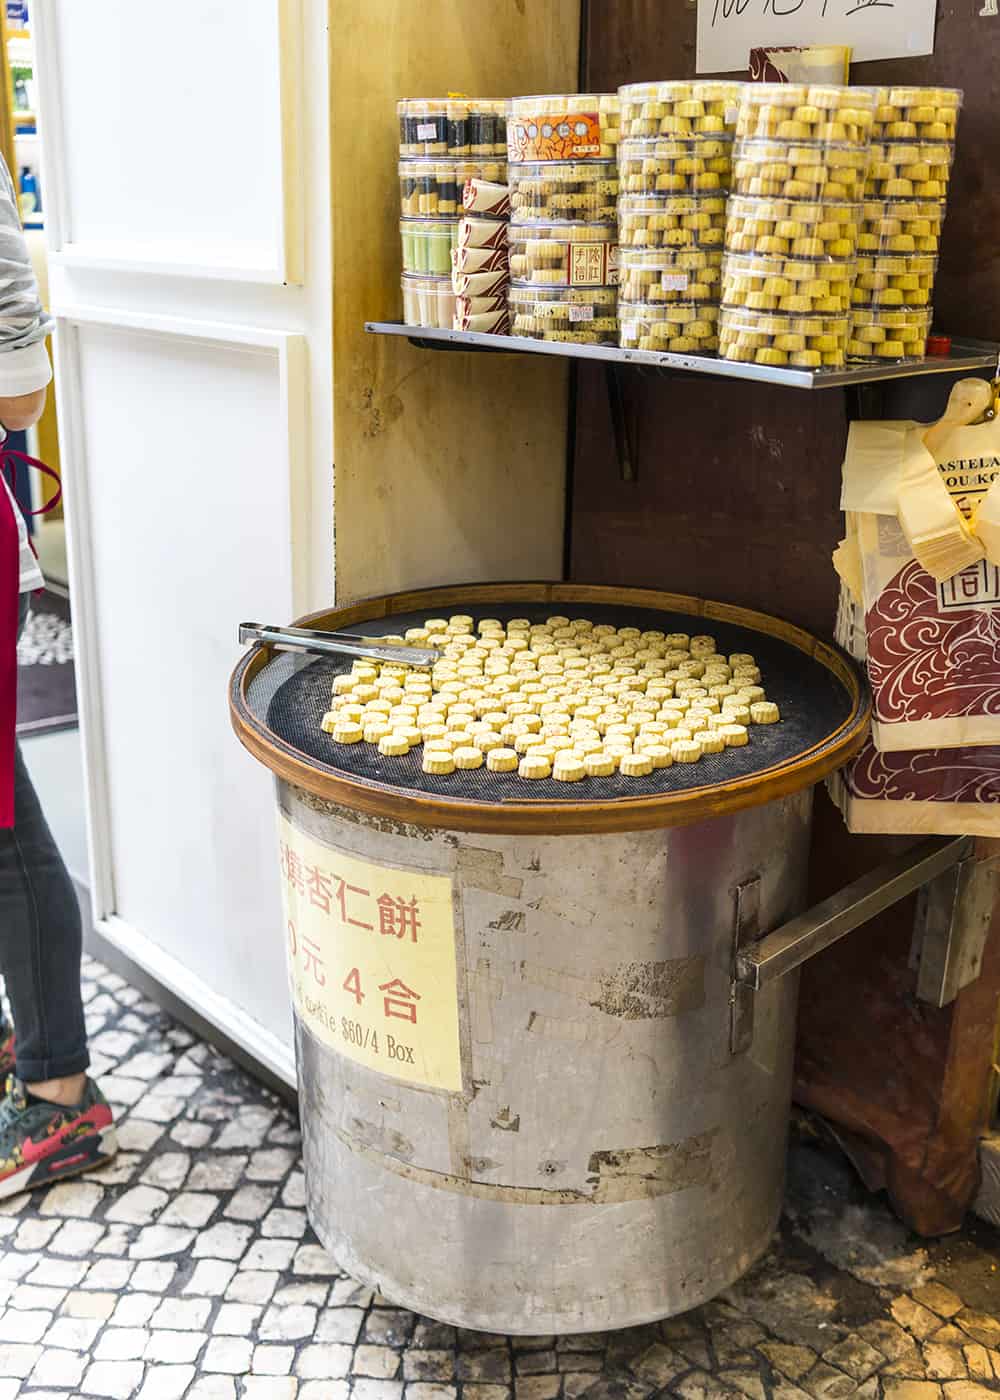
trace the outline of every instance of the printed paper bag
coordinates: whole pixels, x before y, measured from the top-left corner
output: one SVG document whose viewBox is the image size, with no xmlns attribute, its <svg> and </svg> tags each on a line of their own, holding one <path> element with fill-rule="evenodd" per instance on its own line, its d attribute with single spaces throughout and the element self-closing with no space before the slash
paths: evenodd
<svg viewBox="0 0 1000 1400">
<path fill-rule="evenodd" d="M 898 518 L 900 484 L 916 457 L 928 451 L 923 442 L 926 425 L 905 422 L 853 423 L 844 468 L 842 507 L 853 521 L 860 558 L 868 668 L 874 696 L 873 741 L 881 753 L 1000 746 L 1000 570 L 979 545 L 967 555 L 975 560 L 953 576 L 937 580 L 916 559 Z M 1000 473 L 1000 423 L 999 419 L 975 427 L 958 427 L 937 437 L 933 455 L 945 487 L 968 522 Z"/>
<path fill-rule="evenodd" d="M 1000 747 L 880 753 L 869 738 L 861 754 L 827 779 L 827 789 L 851 833 L 1000 836 Z M 833 556 L 842 583 L 835 632 L 837 643 L 863 664 L 866 659 L 864 617 L 860 602 L 862 585 L 855 515 L 847 515 L 848 535 Z"/>
<path fill-rule="evenodd" d="M 852 833 L 1000 836 L 1000 746 L 891 753 L 880 753 L 870 741 L 858 756 L 828 780 L 828 789 Z"/>
</svg>

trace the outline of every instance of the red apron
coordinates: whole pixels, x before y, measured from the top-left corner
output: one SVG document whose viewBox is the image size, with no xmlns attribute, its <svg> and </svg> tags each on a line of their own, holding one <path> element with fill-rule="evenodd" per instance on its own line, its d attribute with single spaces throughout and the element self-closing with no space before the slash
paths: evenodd
<svg viewBox="0 0 1000 1400">
<path fill-rule="evenodd" d="M 0 830 L 14 827 L 14 769 L 17 681 L 17 638 L 20 580 L 20 544 L 17 517 L 11 495 L 0 486 Z M 34 467 L 59 483 L 58 474 L 38 460 L 8 447 L 5 440 L 0 446 L 0 471 L 9 475 L 11 487 L 18 460 Z M 53 500 L 35 514 L 42 514 L 56 507 L 62 495 L 60 486 Z"/>
</svg>

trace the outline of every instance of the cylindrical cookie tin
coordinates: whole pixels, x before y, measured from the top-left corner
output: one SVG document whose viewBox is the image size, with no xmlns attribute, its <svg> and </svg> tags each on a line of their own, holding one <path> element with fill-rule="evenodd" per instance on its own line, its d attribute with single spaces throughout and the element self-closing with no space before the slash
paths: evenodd
<svg viewBox="0 0 1000 1400">
<path fill-rule="evenodd" d="M 554 1334 L 630 1326 L 691 1309 L 741 1276 L 767 1248 L 781 1205 L 796 1003 L 795 973 L 758 994 L 750 1048 L 732 1034 L 732 973 L 736 947 L 802 911 L 813 784 L 861 746 L 871 710 L 857 672 L 841 654 L 785 624 L 723 605 L 649 592 L 555 584 L 457 586 L 372 600 L 303 620 L 308 626 L 386 636 L 447 612 L 541 621 L 553 612 L 730 635 L 771 658 L 807 726 L 825 705 L 830 717 L 755 776 L 716 785 L 691 777 L 683 790 L 594 800 L 574 794 L 491 797 L 486 776 L 473 792 L 455 778 L 423 780 L 423 790 L 390 778 L 373 760 L 367 777 L 305 752 L 300 709 L 315 676 L 329 693 L 331 662 L 256 649 L 239 665 L 230 687 L 233 721 L 242 742 L 276 774 L 287 953 L 294 996 L 308 1214 L 340 1266 L 403 1306 L 456 1325 L 519 1334 Z"/>
</svg>

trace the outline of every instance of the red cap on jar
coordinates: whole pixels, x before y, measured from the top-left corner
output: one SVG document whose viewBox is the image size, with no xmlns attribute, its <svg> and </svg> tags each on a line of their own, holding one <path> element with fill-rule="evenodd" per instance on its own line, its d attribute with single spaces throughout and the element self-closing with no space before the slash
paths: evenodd
<svg viewBox="0 0 1000 1400">
<path fill-rule="evenodd" d="M 926 344 L 926 356 L 947 357 L 951 354 L 952 343 L 950 335 L 934 334 L 928 337 Z"/>
</svg>

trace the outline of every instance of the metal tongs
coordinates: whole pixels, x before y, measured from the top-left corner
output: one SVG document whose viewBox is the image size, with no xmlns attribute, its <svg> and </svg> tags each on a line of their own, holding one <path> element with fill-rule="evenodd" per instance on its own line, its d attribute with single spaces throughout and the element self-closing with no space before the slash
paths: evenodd
<svg viewBox="0 0 1000 1400">
<path fill-rule="evenodd" d="M 387 644 L 377 637 L 363 637 L 345 633 L 330 632 L 292 627 L 277 627 L 248 621 L 239 626 L 239 640 L 241 645 L 259 642 L 278 649 L 299 651 L 320 655 L 345 655 L 382 662 L 400 664 L 420 669 L 430 669 L 441 657 L 439 650 Z"/>
</svg>

